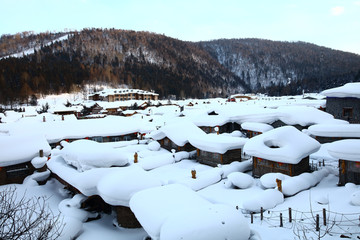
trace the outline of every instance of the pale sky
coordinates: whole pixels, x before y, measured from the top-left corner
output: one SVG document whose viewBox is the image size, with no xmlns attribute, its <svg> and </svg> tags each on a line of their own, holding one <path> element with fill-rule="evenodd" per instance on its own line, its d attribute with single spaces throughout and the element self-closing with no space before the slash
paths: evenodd
<svg viewBox="0 0 360 240">
<path fill-rule="evenodd" d="M 360 0 L 221 0 L 68 0 L 0 0 L 0 35 L 28 31 L 42 32 L 48 31 L 80 30 L 84 28 L 112 28 L 154 32 L 178 39 L 191 41 L 210 40 L 222 38 L 258 38 L 285 41 L 304 41 L 331 48 L 360 54 Z"/>
</svg>

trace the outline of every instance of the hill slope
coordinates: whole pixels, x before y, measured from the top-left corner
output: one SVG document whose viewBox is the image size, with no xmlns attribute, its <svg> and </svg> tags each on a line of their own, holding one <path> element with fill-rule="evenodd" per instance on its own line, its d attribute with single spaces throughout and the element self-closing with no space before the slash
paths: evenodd
<svg viewBox="0 0 360 240">
<path fill-rule="evenodd" d="M 154 90 L 164 97 L 174 94 L 178 97 L 217 97 L 239 92 L 259 91 L 274 94 L 295 94 L 304 91 L 315 91 L 356 80 L 360 78 L 360 56 L 300 42 L 296 43 L 280 42 L 256 39 L 241 39 L 219 40 L 195 43 L 182 41 L 154 33 L 129 31 L 112 29 L 85 29 L 79 32 L 33 34 L 29 33 L 1 36 L 0 41 L 0 71 L 0 102 L 24 101 L 33 93 L 58 93 L 81 89 L 87 83 L 103 83 L 115 86 L 122 84 L 147 90 Z M 6 56 L 23 51 L 31 54 L 27 55 L 20 53 L 17 58 Z"/>
</svg>

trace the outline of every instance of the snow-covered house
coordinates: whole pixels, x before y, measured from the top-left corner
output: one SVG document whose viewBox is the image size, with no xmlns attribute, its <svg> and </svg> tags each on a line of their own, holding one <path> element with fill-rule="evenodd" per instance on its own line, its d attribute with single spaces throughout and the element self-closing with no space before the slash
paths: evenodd
<svg viewBox="0 0 360 240">
<path fill-rule="evenodd" d="M 310 126 L 315 124 L 332 123 L 334 124 L 343 123 L 344 121 L 336 119 L 330 114 L 320 110 L 314 107 L 302 106 L 284 106 L 276 108 L 277 116 L 277 120 L 270 124 L 275 128 L 285 126 L 293 126 L 300 130 L 306 129 Z"/>
<path fill-rule="evenodd" d="M 339 185 L 344 185 L 349 182 L 356 184 L 360 184 L 360 139 L 348 139 L 346 140 L 342 140 L 331 143 L 328 147 L 328 151 L 331 156 L 339 160 Z"/>
<path fill-rule="evenodd" d="M 246 131 L 248 139 L 249 138 L 251 138 L 255 136 L 263 133 L 273 129 L 274 128 L 270 125 L 265 123 L 251 122 L 245 122 L 241 124 L 241 128 L 245 131 Z"/>
<path fill-rule="evenodd" d="M 336 141 L 344 139 L 360 139 L 360 124 L 348 124 L 344 123 L 346 124 L 319 124 L 311 126 L 308 129 L 308 133 L 315 137 L 315 139 L 321 143 L 327 143 Z"/>
<path fill-rule="evenodd" d="M 207 135 L 203 131 L 194 124 L 186 119 L 180 118 L 172 122 L 151 133 L 150 137 L 159 142 L 162 148 L 164 148 L 170 151 L 174 149 L 177 151 L 191 151 L 197 149 L 189 142 L 189 138 L 194 135 Z"/>
<path fill-rule="evenodd" d="M 88 95 L 89 99 L 94 101 L 98 100 L 112 102 L 116 101 L 137 100 L 158 100 L 158 98 L 159 94 L 153 92 L 149 92 L 144 90 L 134 89 L 107 89 Z"/>
<path fill-rule="evenodd" d="M 360 82 L 355 82 L 353 83 L 348 83 L 343 86 L 330 89 L 321 92 L 321 94 L 326 96 L 326 111 L 331 114 L 336 118 L 342 119 L 350 122 L 351 123 L 360 123 Z"/>
<path fill-rule="evenodd" d="M 72 115 L 72 114 L 76 116 L 76 117 L 80 117 L 81 115 L 81 111 L 83 110 L 83 106 L 75 106 L 67 107 L 64 105 L 59 105 L 53 108 L 50 108 L 48 112 L 51 113 L 59 115 Z"/>
<path fill-rule="evenodd" d="M 260 177 L 266 173 L 275 172 L 283 173 L 291 176 L 295 176 L 305 172 L 309 171 L 309 155 L 315 152 L 320 148 L 320 144 L 316 140 L 301 132 L 292 126 L 286 126 L 277 128 L 252 138 L 244 145 L 244 152 L 248 155 L 253 156 L 253 177 Z"/>
<path fill-rule="evenodd" d="M 49 155 L 50 147 L 48 143 L 43 135 L 31 135 L 26 136 L 0 136 L 0 185 L 8 184 L 13 183 L 22 183 L 25 178 L 34 172 L 35 168 L 31 162 L 34 158 L 39 156 L 40 149 L 45 156 Z"/>
<path fill-rule="evenodd" d="M 190 143 L 197 148 L 197 159 L 200 163 L 212 166 L 216 166 L 219 164 L 229 164 L 235 161 L 242 161 L 242 149 L 248 138 L 235 137 L 227 135 L 207 134 L 202 134 L 200 135 L 194 135 L 189 138 Z"/>
<path fill-rule="evenodd" d="M 171 184 L 163 186 L 151 188 L 135 193 L 130 201 L 130 207 L 146 232 L 148 233 L 151 238 L 155 240 L 178 239 L 194 239 L 198 240 L 221 239 L 230 239 L 247 240 L 250 236 L 250 230 L 249 226 L 241 212 L 235 208 L 227 205 L 219 204 L 214 204 L 197 194 L 189 188 L 179 184 Z"/>
<path fill-rule="evenodd" d="M 117 215 L 117 221 L 122 227 L 129 228 L 137 228 L 141 227 L 134 215 L 129 208 L 129 202 L 132 195 L 136 192 L 147 188 L 161 186 L 161 181 L 153 176 L 138 165 L 129 165 L 127 154 L 118 149 L 114 148 L 109 145 L 87 140 L 81 140 L 71 143 L 62 142 L 64 148 L 58 151 L 48 162 L 48 167 L 56 179 L 74 193 L 79 193 L 86 196 L 82 203 L 82 207 L 98 211 L 109 211 L 113 210 Z"/>
</svg>

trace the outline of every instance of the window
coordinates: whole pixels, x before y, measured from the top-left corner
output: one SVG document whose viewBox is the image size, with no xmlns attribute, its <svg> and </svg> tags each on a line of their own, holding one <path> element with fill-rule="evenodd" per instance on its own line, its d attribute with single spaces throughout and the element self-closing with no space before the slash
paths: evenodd
<svg viewBox="0 0 360 240">
<path fill-rule="evenodd" d="M 343 117 L 350 119 L 348 118 L 352 118 L 353 114 L 353 108 L 351 107 L 344 107 L 343 110 L 343 115 L 342 113 Z"/>
</svg>

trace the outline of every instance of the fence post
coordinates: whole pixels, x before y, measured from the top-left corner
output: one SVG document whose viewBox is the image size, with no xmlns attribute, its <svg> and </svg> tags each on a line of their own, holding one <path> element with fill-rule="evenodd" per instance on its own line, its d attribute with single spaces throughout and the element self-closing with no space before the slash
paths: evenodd
<svg viewBox="0 0 360 240">
<path fill-rule="evenodd" d="M 251 217 L 251 224 L 253 224 L 253 212 L 250 213 Z"/>
<path fill-rule="evenodd" d="M 192 178 L 195 179 L 196 179 L 196 171 L 197 170 L 193 169 L 191 171 Z"/>
<path fill-rule="evenodd" d="M 138 156 L 137 152 L 135 152 L 134 157 L 134 163 L 138 163 Z"/>
<path fill-rule="evenodd" d="M 282 213 L 280 213 L 280 227 L 283 227 L 283 220 Z"/>
<path fill-rule="evenodd" d="M 317 214 L 316 217 L 316 231 L 319 231 L 320 230 L 319 223 L 319 214 Z"/>
<path fill-rule="evenodd" d="M 289 208 L 289 221 L 291 224 L 292 220 L 292 210 L 293 209 Z"/>
<path fill-rule="evenodd" d="M 260 215 L 261 213 L 260 218 L 262 222 L 263 219 L 263 207 L 261 207 L 261 211 Z"/>
<path fill-rule="evenodd" d="M 323 208 L 323 224 L 325 227 L 327 223 L 326 222 L 326 210 L 327 209 Z"/>
</svg>

